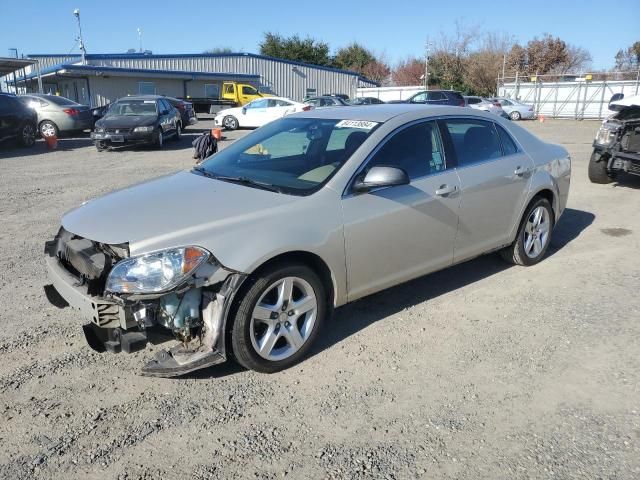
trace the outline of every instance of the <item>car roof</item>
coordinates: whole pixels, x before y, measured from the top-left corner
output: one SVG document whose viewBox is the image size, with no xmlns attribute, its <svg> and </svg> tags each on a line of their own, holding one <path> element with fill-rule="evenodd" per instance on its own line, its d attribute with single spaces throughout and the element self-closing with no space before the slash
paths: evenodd
<svg viewBox="0 0 640 480">
<path fill-rule="evenodd" d="M 295 117 L 302 118 L 309 118 L 343 120 L 361 120 L 377 122 L 385 122 L 395 117 L 405 115 L 412 116 L 418 113 L 423 113 L 425 117 L 447 115 L 462 115 L 467 116 L 472 115 L 487 118 L 482 112 L 471 109 L 463 109 L 457 106 L 425 105 L 418 104 L 374 104 L 364 109 L 355 106 L 335 107 L 322 108 L 294 114 Z"/>
<path fill-rule="evenodd" d="M 127 96 L 119 98 L 118 101 L 121 100 L 155 100 L 165 98 L 167 97 L 160 95 L 130 95 L 132 96 Z"/>
</svg>

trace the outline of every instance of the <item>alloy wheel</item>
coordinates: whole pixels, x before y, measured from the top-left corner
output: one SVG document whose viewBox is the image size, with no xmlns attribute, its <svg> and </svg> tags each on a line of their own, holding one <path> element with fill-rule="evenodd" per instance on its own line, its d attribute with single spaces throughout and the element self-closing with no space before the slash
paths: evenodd
<svg viewBox="0 0 640 480">
<path fill-rule="evenodd" d="M 41 134 L 46 137 L 56 136 L 56 130 L 55 126 L 51 123 L 50 122 L 46 122 L 41 125 L 40 130 Z"/>
<path fill-rule="evenodd" d="M 270 361 L 277 361 L 285 359 L 293 355 L 305 344 L 312 332 L 317 317 L 318 305 L 316 295 L 310 284 L 302 278 L 296 277 L 285 277 L 273 283 L 264 290 L 252 312 L 250 326 L 250 339 L 255 352 L 261 357 Z"/>
<path fill-rule="evenodd" d="M 35 142 L 35 136 L 36 134 L 34 126 L 30 124 L 27 124 L 23 127 L 22 132 L 22 140 L 24 145 L 26 146 L 30 146 L 34 144 Z"/>
<path fill-rule="evenodd" d="M 524 231 L 524 250 L 526 255 L 530 258 L 537 258 L 544 250 L 549 240 L 550 220 L 550 215 L 546 208 L 542 206 L 538 206 L 531 213 L 528 218 Z"/>
</svg>

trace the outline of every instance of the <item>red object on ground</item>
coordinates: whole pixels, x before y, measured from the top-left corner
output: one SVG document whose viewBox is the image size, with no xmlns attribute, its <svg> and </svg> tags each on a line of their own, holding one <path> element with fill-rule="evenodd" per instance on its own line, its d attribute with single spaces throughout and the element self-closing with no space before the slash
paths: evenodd
<svg viewBox="0 0 640 480">
<path fill-rule="evenodd" d="M 58 139 L 57 138 L 57 134 L 56 136 L 55 133 L 51 135 L 43 135 L 45 142 L 47 146 L 48 150 L 53 150 L 57 148 Z"/>
<path fill-rule="evenodd" d="M 222 138 L 222 129 L 218 128 L 213 128 L 211 131 L 213 137 L 218 141 L 220 141 Z"/>
</svg>

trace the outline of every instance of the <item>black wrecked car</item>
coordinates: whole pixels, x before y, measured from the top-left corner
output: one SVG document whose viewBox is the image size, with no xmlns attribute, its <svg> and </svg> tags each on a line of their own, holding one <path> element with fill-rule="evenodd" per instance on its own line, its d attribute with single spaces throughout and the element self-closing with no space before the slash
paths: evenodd
<svg viewBox="0 0 640 480">
<path fill-rule="evenodd" d="M 588 175 L 591 182 L 602 184 L 613 182 L 619 172 L 625 172 L 629 174 L 640 176 L 640 95 L 623 99 L 622 94 L 615 94 L 609 105 L 610 110 L 616 111 L 616 113 L 603 122 L 595 137 L 593 144 L 594 149 L 589 162 Z"/>
<path fill-rule="evenodd" d="M 96 148 L 100 151 L 112 147 L 120 147 L 145 144 L 153 145 L 157 148 L 162 148 L 166 139 L 172 138 L 176 141 L 180 139 L 183 127 L 180 112 L 171 105 L 164 97 L 155 95 L 142 95 L 122 98 L 111 104 L 103 117 L 97 121 L 91 137 L 95 142 Z"/>
<path fill-rule="evenodd" d="M 29 108 L 19 101 L 15 95 L 7 93 L 0 93 L 0 142 L 7 140 L 16 140 L 21 146 L 30 147 L 34 145 L 36 139 L 37 127 L 37 114 L 33 109 Z"/>
</svg>

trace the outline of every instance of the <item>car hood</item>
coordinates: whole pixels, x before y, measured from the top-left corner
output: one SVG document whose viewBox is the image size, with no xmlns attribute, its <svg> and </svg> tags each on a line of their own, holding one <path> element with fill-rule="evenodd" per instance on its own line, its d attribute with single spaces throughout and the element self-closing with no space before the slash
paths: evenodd
<svg viewBox="0 0 640 480">
<path fill-rule="evenodd" d="M 120 244 L 128 242 L 131 256 L 162 248 L 167 248 L 191 243 L 211 248 L 210 242 L 215 242 L 216 231 L 229 233 L 239 225 L 244 229 L 251 225 L 254 219 L 263 220 L 301 197 L 276 193 L 213 179 L 187 171 L 183 171 L 119 190 L 89 201 L 64 215 L 61 224 L 69 232 L 94 241 L 109 244 Z M 207 240 L 205 245 L 200 240 Z"/>
<path fill-rule="evenodd" d="M 153 125 L 157 119 L 155 116 L 141 115 L 137 115 L 133 116 L 129 115 L 125 115 L 121 116 L 116 116 L 104 117 L 97 122 L 96 125 L 105 128 L 129 128 L 137 126 L 144 126 Z"/>
</svg>

